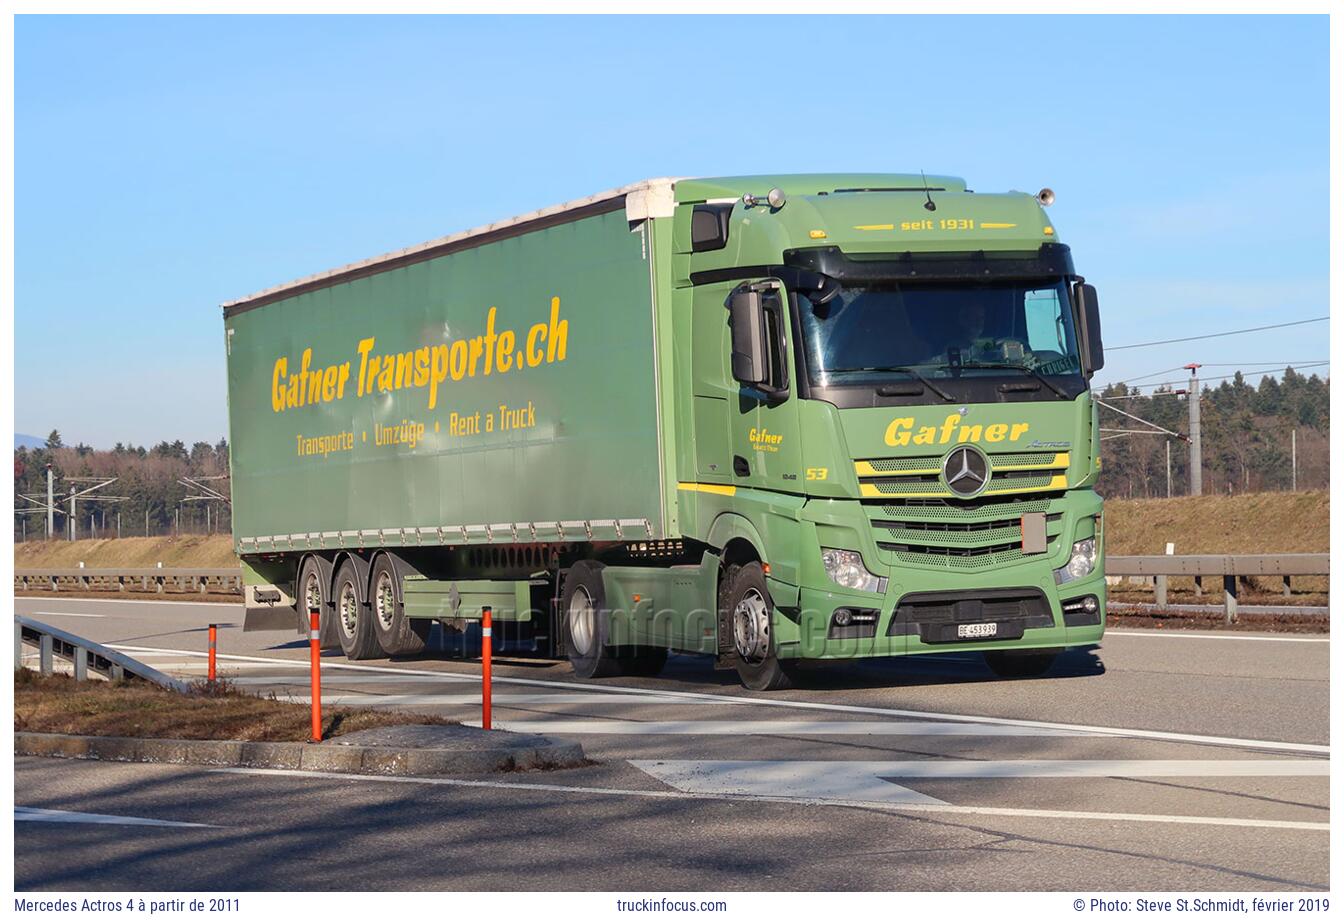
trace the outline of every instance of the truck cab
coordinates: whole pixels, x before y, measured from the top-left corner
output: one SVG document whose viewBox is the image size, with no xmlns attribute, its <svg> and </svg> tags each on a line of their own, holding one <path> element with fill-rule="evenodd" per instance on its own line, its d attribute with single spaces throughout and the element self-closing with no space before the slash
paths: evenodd
<svg viewBox="0 0 1344 920">
<path fill-rule="evenodd" d="M 737 659 L 758 658 L 743 679 L 759 687 L 781 685 L 794 661 L 975 650 L 1004 676 L 1040 673 L 1065 646 L 1096 643 L 1104 630 L 1105 588 L 1102 567 L 1102 501 L 1093 489 L 1099 467 L 1098 424 L 1088 381 L 1104 361 L 1096 292 L 1077 271 L 1044 207 L 1054 195 L 973 193 L 960 178 L 916 175 L 754 176 L 677 182 L 672 249 L 680 428 L 678 468 L 695 472 L 679 491 L 680 529 L 724 550 L 723 565 L 762 568 L 769 607 L 754 602 L 748 585 L 728 602 Z M 739 532 L 760 558 L 735 558 L 728 532 Z"/>
</svg>

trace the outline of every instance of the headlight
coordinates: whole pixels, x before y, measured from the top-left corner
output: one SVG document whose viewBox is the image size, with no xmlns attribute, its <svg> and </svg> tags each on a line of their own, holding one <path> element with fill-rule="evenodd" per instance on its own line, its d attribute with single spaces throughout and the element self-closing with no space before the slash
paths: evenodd
<svg viewBox="0 0 1344 920">
<path fill-rule="evenodd" d="M 1083 578 L 1091 574 L 1095 567 L 1096 559 L 1096 543 L 1095 538 L 1088 538 L 1074 543 L 1069 561 L 1065 566 L 1055 570 L 1055 582 L 1060 585 Z"/>
<path fill-rule="evenodd" d="M 822 561 L 826 572 L 832 581 L 845 588 L 876 593 L 882 592 L 885 588 L 885 580 L 875 575 L 867 570 L 860 553 L 848 550 L 822 548 Z"/>
</svg>

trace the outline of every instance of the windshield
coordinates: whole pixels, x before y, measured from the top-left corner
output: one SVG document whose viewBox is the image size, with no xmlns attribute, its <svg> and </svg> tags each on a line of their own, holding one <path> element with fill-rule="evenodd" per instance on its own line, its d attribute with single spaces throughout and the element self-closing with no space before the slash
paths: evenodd
<svg viewBox="0 0 1344 920">
<path fill-rule="evenodd" d="M 1027 372 L 1047 376 L 1080 375 L 1081 368 L 1066 280 L 1052 279 L 1040 281 L 881 283 L 844 287 L 828 303 L 816 304 L 802 296 L 799 300 L 809 377 L 815 386 L 867 385 L 910 377 L 904 368 L 912 368 L 929 378 L 988 376 Z"/>
</svg>

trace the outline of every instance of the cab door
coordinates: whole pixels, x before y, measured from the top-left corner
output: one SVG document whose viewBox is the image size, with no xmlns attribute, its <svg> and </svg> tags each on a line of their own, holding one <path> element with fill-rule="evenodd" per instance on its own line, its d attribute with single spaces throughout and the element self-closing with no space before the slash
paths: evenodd
<svg viewBox="0 0 1344 920">
<path fill-rule="evenodd" d="M 730 459 L 733 485 L 785 492 L 801 492 L 800 476 L 801 456 L 794 354 L 786 291 L 779 279 L 765 279 L 736 286 L 726 300 L 730 331 L 730 371 L 737 388 L 728 401 Z"/>
</svg>

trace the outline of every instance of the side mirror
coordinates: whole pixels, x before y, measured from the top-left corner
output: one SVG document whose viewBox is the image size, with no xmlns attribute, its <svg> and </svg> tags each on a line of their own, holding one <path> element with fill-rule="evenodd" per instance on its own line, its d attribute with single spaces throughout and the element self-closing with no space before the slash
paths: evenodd
<svg viewBox="0 0 1344 920">
<path fill-rule="evenodd" d="M 743 284 L 731 293 L 726 303 L 731 339 L 731 372 L 734 379 L 745 386 L 759 390 L 775 400 L 788 395 L 788 380 L 785 362 L 784 318 L 779 290 Z"/>
<path fill-rule="evenodd" d="M 1101 326 L 1097 292 L 1094 286 L 1081 282 L 1076 285 L 1077 299 L 1081 323 L 1080 336 L 1084 350 L 1084 366 L 1088 376 L 1104 367 L 1104 351 L 1101 334 Z"/>
<path fill-rule="evenodd" d="M 767 380 L 767 366 L 764 311 L 761 302 L 761 293 L 747 288 L 738 288 L 730 296 L 727 304 L 731 337 L 731 370 L 734 380 L 748 386 L 758 386 Z"/>
</svg>

